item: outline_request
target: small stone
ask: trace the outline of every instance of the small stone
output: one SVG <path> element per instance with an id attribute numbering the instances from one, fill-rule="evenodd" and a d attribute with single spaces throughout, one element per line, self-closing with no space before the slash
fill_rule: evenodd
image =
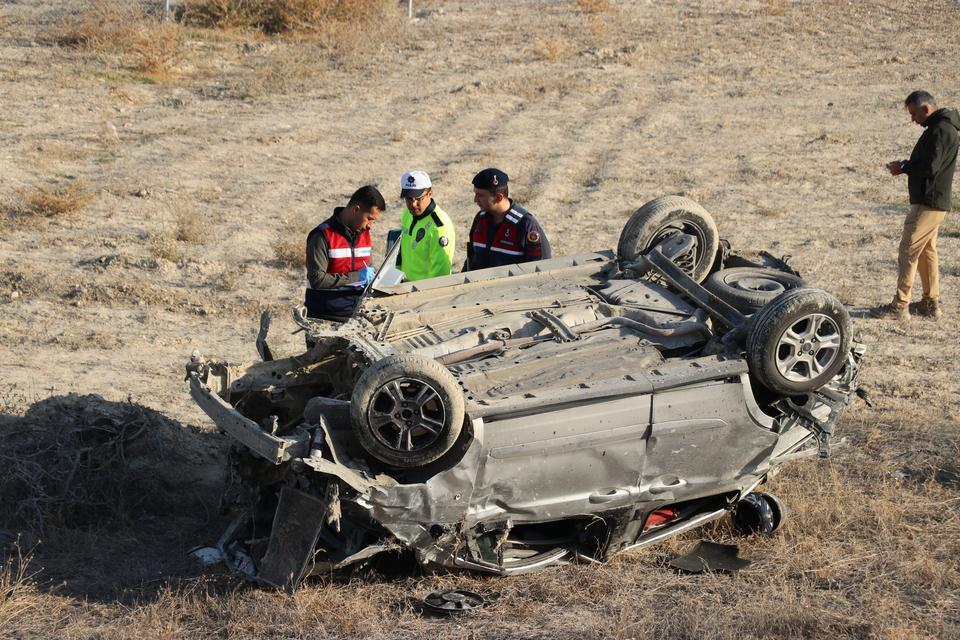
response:
<path id="1" fill-rule="evenodd" d="M 14 290 L 10 295 L 11 300 L 15 300 L 19 298 L 21 294 L 19 291 Z"/>

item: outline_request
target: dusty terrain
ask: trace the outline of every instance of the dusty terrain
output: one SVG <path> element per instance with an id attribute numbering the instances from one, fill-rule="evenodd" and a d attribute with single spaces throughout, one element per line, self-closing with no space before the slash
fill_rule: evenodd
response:
<path id="1" fill-rule="evenodd" d="M 917 3 L 763 0 L 577 2 L 430 2 L 412 22 L 401 8 L 388 24 L 318 37 L 175 26 L 176 59 L 150 69 L 128 52 L 67 45 L 62 16 L 88 3 L 47 0 L 9 0 L 0 5 L 0 443 L 0 545 L 19 534 L 30 562 L 8 559 L 0 576 L 0 636 L 95 638 L 160 637 L 772 637 L 943 638 L 960 636 L 959 358 L 960 222 L 948 216 L 940 242 L 944 319 L 900 324 L 863 318 L 863 310 L 891 297 L 907 185 L 882 169 L 885 162 L 906 157 L 919 132 L 901 106 L 909 90 L 927 88 L 946 106 L 960 106 L 960 4 L 953 0 Z M 304 233 L 364 182 L 382 186 L 391 207 L 377 229 L 375 251 L 400 215 L 397 181 L 404 170 L 422 167 L 432 175 L 438 201 L 455 219 L 462 240 L 473 214 L 471 176 L 488 165 L 510 173 L 514 197 L 540 218 L 558 255 L 613 246 L 629 213 L 654 196 L 679 192 L 703 203 L 735 247 L 787 254 L 809 282 L 834 292 L 850 308 L 870 354 L 863 378 L 877 406 L 853 405 L 840 425 L 851 444 L 826 463 L 797 462 L 770 483 L 792 510 L 789 523 L 775 539 L 738 539 L 753 567 L 734 576 L 676 576 L 663 562 L 699 539 L 733 540 L 723 524 L 601 566 L 571 566 L 513 579 L 373 572 L 315 581 L 291 598 L 189 567 L 183 553 L 219 533 L 216 493 L 223 439 L 188 398 L 181 368 L 192 349 L 231 360 L 253 359 L 257 317 L 265 307 L 275 311 L 273 350 L 289 353 L 303 344 L 288 314 L 302 294 L 304 271 L 293 263 Z M 435 588 L 454 584 L 499 597 L 483 612 L 453 620 L 423 618 L 412 602 Z M 75 212 L 41 207 L 45 194 L 71 186 Z M 98 432 L 92 442 L 57 434 Z"/>

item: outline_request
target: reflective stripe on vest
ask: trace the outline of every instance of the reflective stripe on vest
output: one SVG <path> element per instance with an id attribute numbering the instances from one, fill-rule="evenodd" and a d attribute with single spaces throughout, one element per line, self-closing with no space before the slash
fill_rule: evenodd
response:
<path id="1" fill-rule="evenodd" d="M 359 270 L 369 265 L 372 251 L 372 243 L 369 230 L 365 230 L 358 235 L 355 246 L 343 235 L 329 225 L 323 225 L 322 230 L 327 241 L 328 248 L 327 253 L 328 260 L 327 273 L 346 273 Z"/>
<path id="2" fill-rule="evenodd" d="M 523 256 L 523 239 L 519 224 L 523 217 L 523 213 L 517 213 L 515 209 L 511 209 L 497 228 L 493 230 L 491 216 L 485 213 L 481 214 L 474 227 L 470 242 L 475 249 L 483 249 L 508 255 Z"/>

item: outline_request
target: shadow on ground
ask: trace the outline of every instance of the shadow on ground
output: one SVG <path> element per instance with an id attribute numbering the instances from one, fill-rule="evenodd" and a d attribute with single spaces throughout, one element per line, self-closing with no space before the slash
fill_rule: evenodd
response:
<path id="1" fill-rule="evenodd" d="M 11 411 L 0 413 L 0 546 L 28 552 L 39 585 L 59 593 L 96 601 L 139 601 L 183 578 L 196 576 L 198 571 L 185 556 L 191 547 L 212 541 L 224 525 L 217 506 L 225 483 L 226 440 L 221 434 L 202 431 L 179 423 L 141 404 L 109 402 L 98 395 L 53 396 L 35 403 L 21 415 Z"/>

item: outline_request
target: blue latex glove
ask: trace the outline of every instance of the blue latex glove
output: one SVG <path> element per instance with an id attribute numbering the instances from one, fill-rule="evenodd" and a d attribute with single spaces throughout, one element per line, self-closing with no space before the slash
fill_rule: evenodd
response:
<path id="1" fill-rule="evenodd" d="M 376 273 L 375 267 L 370 266 L 366 266 L 359 270 L 359 281 L 366 285 L 370 283 L 373 279 Z"/>

